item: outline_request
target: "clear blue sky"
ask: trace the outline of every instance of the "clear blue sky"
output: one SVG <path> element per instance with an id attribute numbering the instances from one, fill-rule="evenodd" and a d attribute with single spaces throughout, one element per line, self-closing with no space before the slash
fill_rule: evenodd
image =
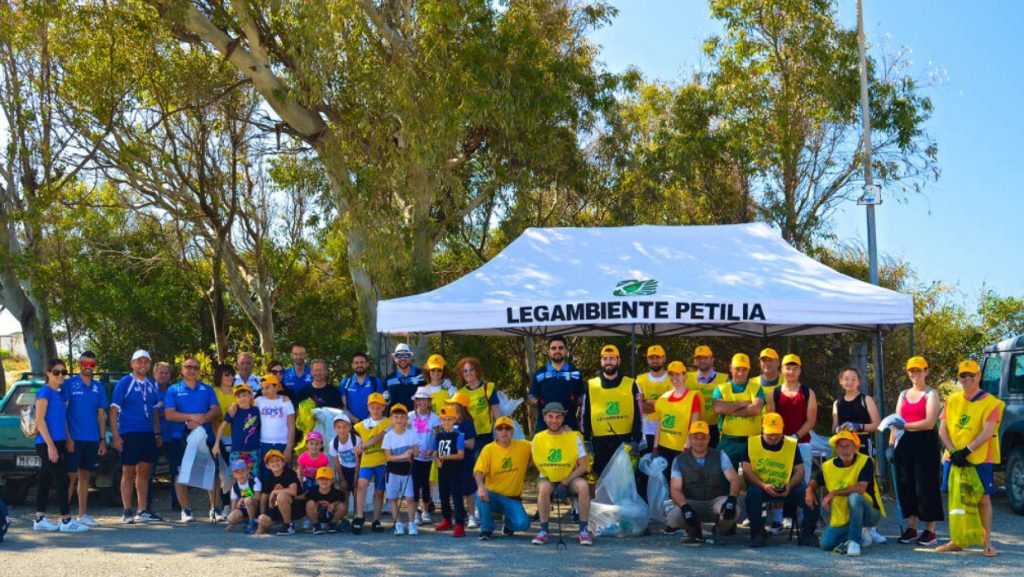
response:
<path id="1" fill-rule="evenodd" d="M 923 80 L 936 70 L 943 82 L 923 89 L 934 103 L 934 114 L 926 129 L 938 141 L 941 178 L 902 204 L 889 199 L 876 210 L 879 252 L 908 261 L 923 282 L 938 280 L 959 287 L 961 301 L 973 307 L 983 286 L 1006 296 L 1024 296 L 1024 273 L 1018 262 L 1020 220 L 1024 215 L 1021 187 L 1013 175 L 1021 164 L 1024 87 L 1019 39 L 1020 25 L 1024 23 L 1024 1 L 976 2 L 909 0 L 891 1 L 863 0 L 869 55 L 879 55 L 905 47 L 912 49 L 909 74 Z M 702 40 L 723 29 L 711 17 L 705 0 L 612 0 L 621 12 L 611 25 L 592 34 L 591 39 L 602 46 L 602 58 L 610 71 L 620 71 L 635 65 L 651 80 L 678 81 L 705 65 L 701 51 Z M 866 244 L 865 208 L 852 204 L 836 217 L 835 230 L 843 242 Z M 851 28 L 856 26 L 856 0 L 839 1 L 840 23 Z"/>

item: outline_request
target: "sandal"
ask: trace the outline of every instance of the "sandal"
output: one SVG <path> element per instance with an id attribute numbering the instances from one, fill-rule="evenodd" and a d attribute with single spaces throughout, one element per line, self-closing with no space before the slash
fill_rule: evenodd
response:
<path id="1" fill-rule="evenodd" d="M 993 547 L 990 546 L 983 549 L 983 556 L 988 557 L 996 557 L 998 554 L 997 550 Z"/>
<path id="2" fill-rule="evenodd" d="M 955 544 L 952 540 L 946 543 L 937 547 L 935 551 L 942 552 L 956 552 L 964 550 Z"/>

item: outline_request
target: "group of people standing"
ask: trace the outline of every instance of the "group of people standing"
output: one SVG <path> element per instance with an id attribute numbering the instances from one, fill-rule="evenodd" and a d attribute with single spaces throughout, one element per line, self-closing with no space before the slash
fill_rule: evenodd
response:
<path id="1" fill-rule="evenodd" d="M 159 362 L 150 379 L 150 355 L 140 349 L 131 358 L 132 373 L 117 382 L 108 408 L 105 390 L 91 379 L 96 357 L 83 354 L 80 374 L 65 383 L 67 371 L 62 361 L 51 361 L 36 403 L 37 449 L 43 460 L 36 530 L 83 531 L 96 523 L 86 512 L 88 476 L 105 450 L 108 422 L 113 446 L 120 453 L 125 523 L 162 520 L 151 509 L 151 469 L 162 452 L 175 472 L 188 434 L 202 426 L 219 465 L 231 471 L 232 486 L 210 490 L 211 518 L 256 533 L 294 534 L 296 520 L 304 517 L 313 532 L 352 531 L 383 531 L 381 516 L 385 499 L 390 503 L 395 535 L 414 535 L 436 515 L 432 486 L 439 490 L 442 514 L 435 529 L 463 537 L 467 528 L 479 528 L 480 540 L 494 537 L 494 513 L 504 515 L 504 535 L 527 530 L 531 523 L 521 500 L 528 468 L 539 470 L 537 501 L 540 529 L 532 543 L 547 543 L 552 502 L 572 499 L 581 545 L 594 544 L 587 525 L 590 501 L 589 477 L 598 478 L 623 443 L 638 457 L 650 453 L 669 462 L 664 473 L 671 492 L 665 532 L 684 530 L 686 541 L 702 542 L 706 522 L 715 535 L 731 535 L 746 516 L 753 547 L 761 547 L 789 521 L 800 527 L 798 541 L 855 557 L 866 546 L 887 541 L 875 528 L 885 511 L 878 490 L 871 437 L 881 423 L 878 405 L 860 390 L 862 377 L 855 367 L 842 370 L 837 381 L 842 391 L 832 407 L 833 454 L 814 476 L 810 434 L 818 422 L 818 397 L 801 378 L 801 357 L 765 348 L 758 356 L 760 375 L 751 377 L 751 359 L 744 353 L 733 354 L 727 374 L 717 372 L 710 346 L 695 348 L 691 370 L 656 344 L 647 349 L 648 370 L 634 378 L 621 373 L 619 349 L 610 344 L 600 350 L 600 373 L 586 380 L 569 359 L 566 339 L 554 336 L 547 341 L 547 362 L 535 372 L 528 399 L 538 414 L 533 441 L 513 439 L 514 421 L 501 413 L 496 384 L 486 381 L 480 360 L 468 356 L 455 364 L 456 387 L 444 357 L 432 354 L 421 371 L 407 344 L 399 344 L 391 355 L 396 369 L 382 380 L 369 374 L 369 356 L 359 352 L 350 360 L 353 371 L 335 386 L 327 381 L 327 364 L 320 359 L 306 365 L 306 350 L 293 347 L 291 369 L 272 362 L 263 377 L 254 376 L 252 355 L 240 354 L 237 367 L 217 366 L 212 387 L 199 381 L 199 361 L 185 359 L 180 382 L 170 385 L 170 366 Z M 980 506 L 985 533 L 984 554 L 995 555 L 990 541 L 992 469 L 999 459 L 998 429 L 1003 403 L 979 388 L 978 363 L 963 361 L 957 374 L 963 389 L 942 403 L 937 392 L 927 386 L 928 366 L 923 357 L 912 357 L 905 366 L 912 386 L 900 394 L 895 411 L 900 417 L 887 447 L 896 470 L 899 505 L 909 525 L 898 541 L 928 546 L 936 544 L 935 523 L 944 518 L 939 487 L 951 467 L 975 467 L 986 491 Z M 296 412 L 303 406 L 338 409 L 330 440 L 317 431 L 297 431 Z M 176 483 L 172 501 L 185 523 L 193 520 L 187 485 Z M 61 522 L 46 520 L 48 488 L 57 483 Z M 76 520 L 69 513 L 68 478 L 78 480 L 80 514 Z M 831 511 L 830 524 L 819 542 L 815 530 L 821 509 Z M 645 493 L 646 478 L 638 472 L 638 490 Z M 961 549 L 950 540 L 940 550 Z M 356 510 L 349 521 L 349 494 Z"/>

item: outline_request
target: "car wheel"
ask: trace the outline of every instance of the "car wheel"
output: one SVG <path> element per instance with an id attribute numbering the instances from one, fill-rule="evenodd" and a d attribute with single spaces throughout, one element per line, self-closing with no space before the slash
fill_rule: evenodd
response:
<path id="1" fill-rule="evenodd" d="M 27 499 L 29 491 L 34 482 L 34 478 L 19 478 L 17 479 L 7 479 L 5 487 L 5 499 L 9 505 L 23 505 Z"/>
<path id="2" fill-rule="evenodd" d="M 1007 491 L 1013 511 L 1018 514 L 1024 515 L 1024 447 L 1018 446 L 1013 449 L 1007 461 L 1005 482 Z"/>

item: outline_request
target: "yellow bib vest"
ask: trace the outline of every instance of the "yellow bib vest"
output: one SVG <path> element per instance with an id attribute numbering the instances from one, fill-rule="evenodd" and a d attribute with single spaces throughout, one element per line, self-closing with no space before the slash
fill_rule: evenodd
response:
<path id="1" fill-rule="evenodd" d="M 360 468 L 370 468 L 379 466 L 385 464 L 386 460 L 386 456 L 382 448 L 383 436 L 377 442 L 371 445 L 364 442 L 363 447 L 363 452 L 360 463 Z M 354 430 L 364 441 L 374 436 L 384 433 L 391 425 L 390 419 L 385 418 L 372 428 L 368 428 L 365 423 L 367 421 L 360 421 L 354 426 Z"/>
<path id="2" fill-rule="evenodd" d="M 701 413 L 701 419 L 714 427 L 718 422 L 718 415 L 714 410 L 713 391 L 721 384 L 728 381 L 728 376 L 721 373 L 717 373 L 712 383 L 706 384 L 699 383 L 697 379 L 698 372 L 696 370 L 687 372 L 686 385 L 688 389 L 697 391 L 701 394 L 703 402 Z"/>
<path id="3" fill-rule="evenodd" d="M 674 393 L 670 390 L 662 395 L 657 401 L 655 405 L 661 415 L 660 430 L 658 441 L 658 446 L 677 451 L 682 451 L 686 448 L 694 398 L 698 393 L 689 389 L 681 401 L 670 401 L 669 397 Z"/>
<path id="4" fill-rule="evenodd" d="M 472 390 L 465 386 L 458 391 L 465 393 L 469 398 L 469 402 L 468 411 L 473 418 L 475 428 L 478 435 L 483 434 L 491 434 L 493 426 L 491 408 L 488 400 L 495 387 L 494 383 L 488 382 Z"/>
<path id="5" fill-rule="evenodd" d="M 590 425 L 593 436 L 598 437 L 627 435 L 632 432 L 633 420 L 635 416 L 635 399 L 632 392 L 633 379 L 629 377 L 623 377 L 619 386 L 608 389 L 602 388 L 600 377 L 594 377 L 588 381 L 588 390 Z"/>
<path id="6" fill-rule="evenodd" d="M 536 434 L 533 440 L 532 453 L 534 463 L 543 477 L 554 483 L 558 483 L 567 478 L 574 470 L 577 462 L 579 433 L 575 431 L 563 428 L 562 434 L 552 434 L 546 430 Z"/>
<path id="7" fill-rule="evenodd" d="M 764 390 L 765 398 L 765 403 L 762 411 L 762 415 L 768 413 L 768 405 L 767 400 L 772 398 L 773 392 L 783 383 L 781 373 L 780 374 L 773 385 L 765 385 L 762 381 L 762 376 L 753 377 L 748 380 L 748 384 L 755 384 L 759 386 Z"/>
<path id="8" fill-rule="evenodd" d="M 653 382 L 649 379 L 649 373 L 644 373 L 636 377 L 636 382 L 645 401 L 655 401 L 672 388 L 671 383 L 667 377 L 663 381 Z M 661 420 L 661 416 L 656 409 L 655 412 L 644 415 L 645 419 L 653 422 L 657 422 Z"/>
<path id="9" fill-rule="evenodd" d="M 858 452 L 852 465 L 848 467 L 839 467 L 834 463 L 835 459 L 828 459 L 822 466 L 822 472 L 825 480 L 826 490 L 830 492 L 843 489 L 857 484 L 860 473 L 870 458 Z M 850 515 L 848 501 L 849 495 L 832 497 L 830 524 L 833 527 L 841 527 L 849 524 Z M 880 512 L 884 516 L 886 514 L 882 500 L 879 495 L 877 483 L 872 483 L 872 493 L 864 495 Z"/>
<path id="10" fill-rule="evenodd" d="M 761 435 L 748 437 L 748 456 L 753 470 L 761 480 L 776 488 L 780 488 L 789 484 L 792 474 L 794 456 L 797 449 L 797 441 L 788 437 L 783 437 L 783 447 L 778 451 L 770 451 L 764 448 Z"/>
<path id="11" fill-rule="evenodd" d="M 721 433 L 736 436 L 750 437 L 760 435 L 762 426 L 762 412 L 749 417 L 725 415 L 722 416 Z M 745 391 L 741 393 L 734 393 L 732 383 L 727 382 L 717 387 L 724 402 L 748 401 L 753 402 L 757 399 L 757 394 L 761 388 L 759 384 L 747 383 Z"/>
<path id="12" fill-rule="evenodd" d="M 990 393 L 973 403 L 966 399 L 962 391 L 950 395 L 946 402 L 945 413 L 946 424 L 953 446 L 958 449 L 966 447 L 982 431 L 989 416 L 993 410 L 999 411 L 1001 422 L 1002 414 L 1005 403 Z M 997 464 L 1001 462 L 1001 453 L 998 435 L 999 429 L 998 423 L 991 437 L 975 449 L 968 457 L 968 461 L 973 464 L 980 464 L 985 462 L 988 456 L 990 444 L 992 452 L 992 462 Z"/>

